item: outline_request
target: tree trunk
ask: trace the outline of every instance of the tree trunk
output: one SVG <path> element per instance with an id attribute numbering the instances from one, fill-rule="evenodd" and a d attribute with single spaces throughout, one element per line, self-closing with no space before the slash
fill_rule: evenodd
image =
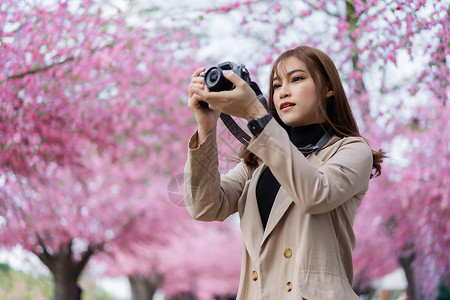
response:
<path id="1" fill-rule="evenodd" d="M 85 252 L 81 253 L 81 259 L 76 261 L 73 257 L 72 248 L 72 240 L 65 244 L 60 245 L 59 250 L 52 253 L 48 251 L 42 239 L 38 236 L 39 243 L 43 249 L 41 253 L 37 254 L 38 258 L 48 267 L 54 278 L 54 300 L 81 300 L 81 289 L 78 285 L 77 282 L 80 275 L 94 251 L 89 245 L 88 249 Z"/>
<path id="2" fill-rule="evenodd" d="M 54 278 L 55 285 L 54 288 L 54 299 L 57 300 L 61 300 L 65 299 L 70 300 L 79 300 L 81 299 L 76 297 L 78 297 L 78 292 L 77 279 L 79 278 L 74 278 L 74 276 L 68 276 L 65 274 L 53 274 Z"/>
<path id="3" fill-rule="evenodd" d="M 414 271 L 412 267 L 412 264 L 415 258 L 415 254 L 413 253 L 408 256 L 403 256 L 398 258 L 398 260 L 400 264 L 404 271 L 407 280 L 408 286 L 407 290 L 409 296 L 409 300 L 419 300 L 419 293 L 417 293 L 417 289 L 415 281 Z"/>
<path id="4" fill-rule="evenodd" d="M 360 59 L 358 52 L 358 43 L 357 39 L 353 35 L 356 30 L 359 26 L 358 24 L 360 16 L 361 15 L 357 15 L 355 6 L 354 5 L 354 0 L 346 0 L 346 19 L 349 25 L 347 32 L 347 35 L 350 40 L 352 44 L 351 55 L 352 69 L 356 72 L 360 73 L 361 77 L 357 79 L 355 78 L 354 94 L 358 97 L 358 107 L 360 110 L 361 117 L 364 121 L 366 118 L 370 118 L 370 108 L 368 94 L 365 84 L 363 80 L 363 71 L 359 65 Z"/>
<path id="5" fill-rule="evenodd" d="M 132 296 L 132 300 L 149 300 L 153 299 L 153 296 L 160 285 L 162 281 L 162 276 L 158 274 L 148 277 L 138 276 L 140 275 L 134 276 L 129 276 L 128 278 L 130 283 Z"/>

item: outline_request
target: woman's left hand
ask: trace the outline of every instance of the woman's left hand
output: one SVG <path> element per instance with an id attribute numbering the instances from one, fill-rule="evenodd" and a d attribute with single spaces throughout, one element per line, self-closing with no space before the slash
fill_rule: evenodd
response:
<path id="1" fill-rule="evenodd" d="M 199 89 L 192 90 L 197 94 L 206 102 L 208 103 L 210 109 L 222 112 L 223 113 L 238 117 L 243 118 L 249 121 L 255 118 L 260 118 L 268 113 L 264 106 L 259 101 L 255 93 L 249 85 L 235 73 L 231 71 L 223 71 L 224 77 L 234 84 L 235 86 L 234 90 L 215 92 Z"/>

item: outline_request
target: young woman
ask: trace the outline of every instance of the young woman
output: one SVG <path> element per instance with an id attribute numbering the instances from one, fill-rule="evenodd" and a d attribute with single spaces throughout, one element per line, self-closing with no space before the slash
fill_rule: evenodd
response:
<path id="1" fill-rule="evenodd" d="M 252 90 L 238 75 L 227 71 L 224 76 L 237 86 L 232 91 L 209 92 L 199 74 L 205 69 L 199 69 L 193 74 L 189 90 L 188 104 L 198 125 L 198 131 L 191 137 L 185 171 L 186 176 L 184 185 L 185 203 L 190 214 L 196 219 L 204 221 L 223 220 L 238 211 L 244 243 L 240 284 L 237 299 L 251 300 L 256 299 L 272 300 L 287 299 L 347 300 L 359 298 L 352 289 L 353 272 L 352 255 L 355 239 L 352 227 L 356 213 L 368 188 L 373 168 L 375 175 L 380 175 L 383 151 L 374 152 L 360 134 L 341 83 L 337 70 L 330 58 L 322 52 L 311 47 L 301 46 L 283 53 L 275 62 L 270 76 L 269 115 Z M 220 112 L 247 119 L 253 136 L 248 146 L 241 154 L 241 162 L 225 175 L 219 175 L 216 139 L 216 127 Z M 209 109 L 199 104 L 199 100 L 209 103 Z"/>

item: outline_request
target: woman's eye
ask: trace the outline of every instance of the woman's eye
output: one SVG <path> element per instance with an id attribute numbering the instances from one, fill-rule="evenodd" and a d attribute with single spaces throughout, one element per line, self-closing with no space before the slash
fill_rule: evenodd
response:
<path id="1" fill-rule="evenodd" d="M 304 80 L 302 79 L 306 79 L 304 77 L 300 76 L 296 76 L 294 77 L 293 77 L 292 81 L 294 82 Z"/>
<path id="2" fill-rule="evenodd" d="M 281 86 L 280 84 L 274 84 L 273 86 L 273 90 L 275 90 Z"/>

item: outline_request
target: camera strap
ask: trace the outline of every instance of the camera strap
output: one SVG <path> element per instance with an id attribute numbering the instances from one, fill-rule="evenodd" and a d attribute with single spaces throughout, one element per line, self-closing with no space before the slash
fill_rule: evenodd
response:
<path id="1" fill-rule="evenodd" d="M 227 114 L 221 113 L 220 116 L 221 119 L 224 124 L 237 140 L 241 142 L 243 145 L 248 146 L 249 143 L 251 139 L 251 136 L 246 133 L 234 120 L 231 116 Z M 266 98 L 264 96 L 261 91 L 259 87 L 255 82 L 251 81 L 250 86 L 253 90 L 257 96 L 258 99 L 263 105 L 266 109 L 268 112 L 268 106 Z"/>
<path id="2" fill-rule="evenodd" d="M 312 153 L 317 151 L 322 147 L 330 140 L 333 135 L 333 131 L 330 127 L 330 129 L 328 129 L 326 133 L 322 136 L 318 142 L 314 145 L 311 144 L 305 147 L 299 147 L 297 148 L 305 157 Z"/>

